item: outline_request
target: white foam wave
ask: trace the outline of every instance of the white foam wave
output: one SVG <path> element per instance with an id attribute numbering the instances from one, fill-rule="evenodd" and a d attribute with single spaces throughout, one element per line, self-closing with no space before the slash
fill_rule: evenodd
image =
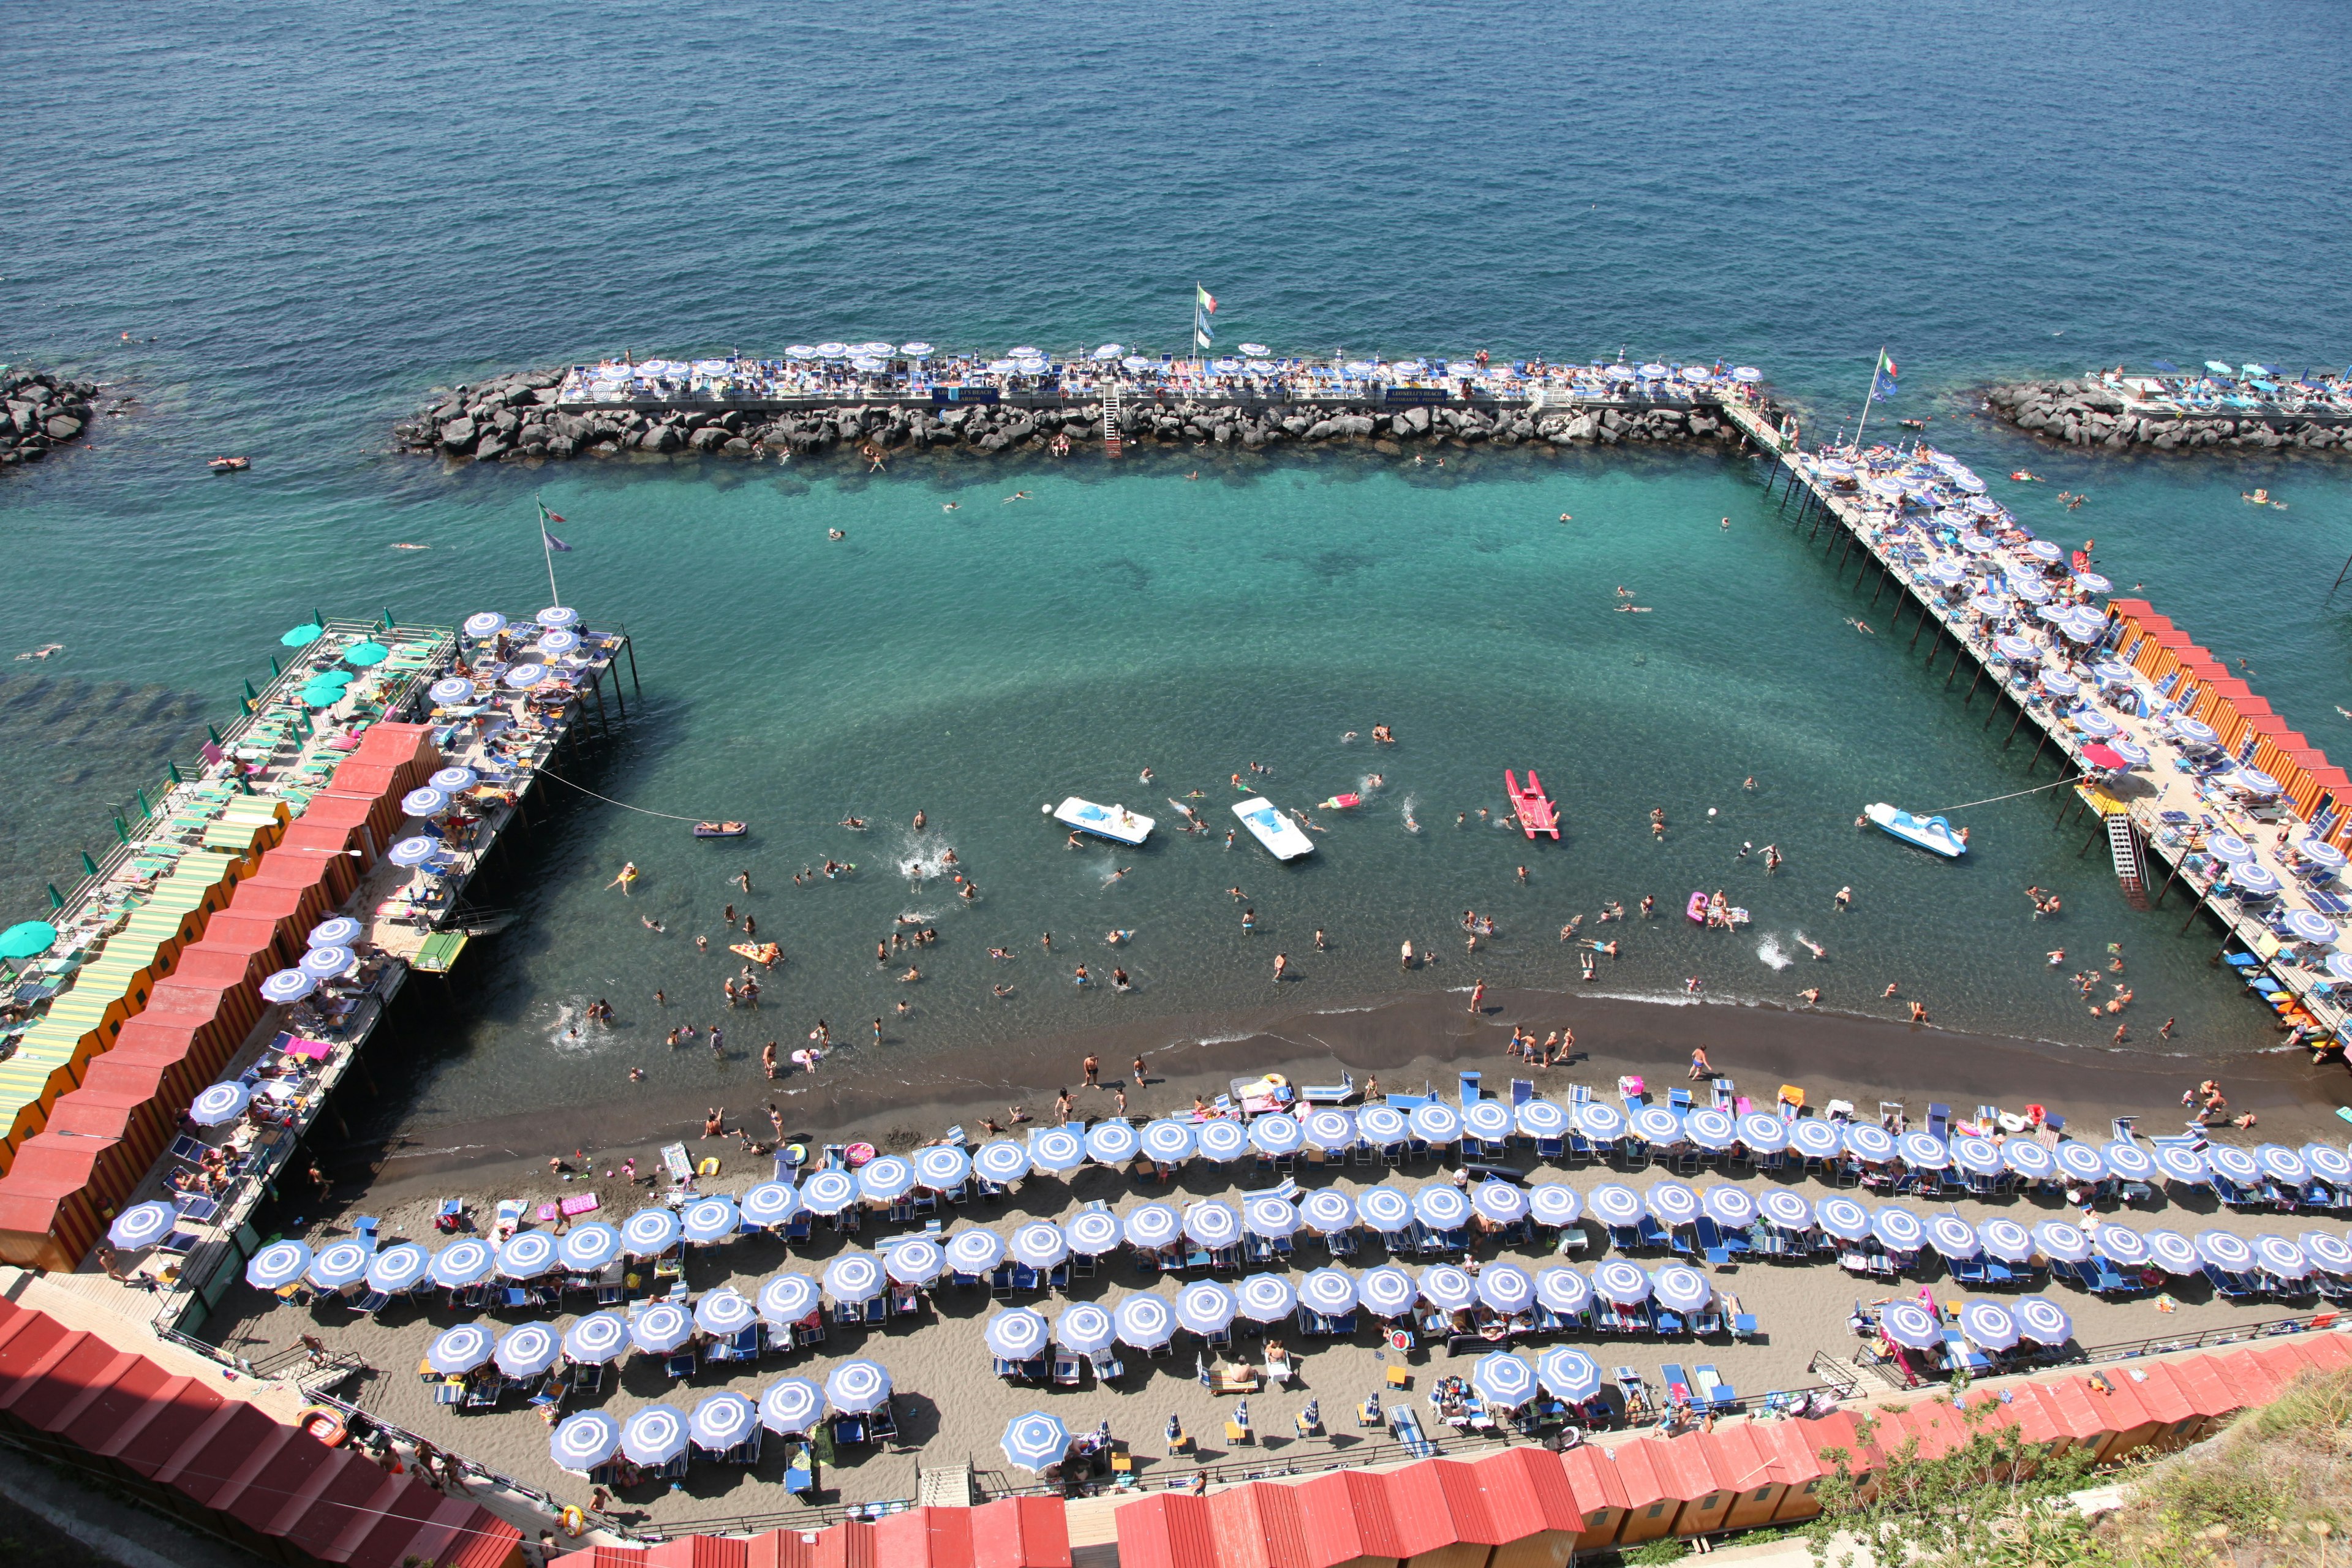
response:
<path id="1" fill-rule="evenodd" d="M 1793 961 L 1790 953 L 1784 949 L 1776 934 L 1767 932 L 1759 943 L 1756 952 L 1758 958 L 1776 971 L 1785 970 Z"/>

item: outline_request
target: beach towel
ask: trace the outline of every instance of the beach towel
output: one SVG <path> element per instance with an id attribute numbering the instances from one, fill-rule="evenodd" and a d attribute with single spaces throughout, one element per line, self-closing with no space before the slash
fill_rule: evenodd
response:
<path id="1" fill-rule="evenodd" d="M 331 1053 L 333 1047 L 328 1043 L 306 1037 L 291 1037 L 282 1048 L 286 1055 L 302 1057 L 320 1060 L 326 1059 Z"/>

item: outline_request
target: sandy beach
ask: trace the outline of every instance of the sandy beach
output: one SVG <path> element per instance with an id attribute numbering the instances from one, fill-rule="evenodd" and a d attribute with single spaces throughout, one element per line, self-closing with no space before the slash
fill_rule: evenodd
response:
<path id="1" fill-rule="evenodd" d="M 929 1140 L 1019 1098 L 1050 1125 L 1053 1095 L 1090 1049 L 1102 1058 L 1104 1090 L 1077 1092 L 1076 1120 L 1110 1113 L 1113 1086 L 1129 1087 L 1130 1115 L 1176 1110 L 1239 1072 L 1277 1068 L 1302 1083 L 1378 1074 L 1383 1090 L 1414 1090 L 1475 1065 L 1490 1093 L 1506 1093 L 1515 1068 L 1502 1055 L 1507 1023 L 1574 1027 L 1583 1058 L 1535 1078 L 1556 1099 L 1580 1081 L 1608 1096 L 1620 1071 L 1643 1073 L 1654 1094 L 1681 1081 L 1690 1043 L 1702 1041 L 1743 1092 L 1767 1101 L 1783 1080 L 1806 1086 L 1812 1105 L 1843 1095 L 1871 1116 L 1882 1098 L 1906 1100 L 1915 1120 L 1934 1098 L 1969 1115 L 1979 1101 L 2046 1104 L 2099 1140 L 2112 1114 L 2138 1114 L 2143 1133 L 2174 1130 L 2180 1089 L 2205 1074 L 2201 1063 L 2083 1054 L 1833 1016 L 1504 993 L 1475 1019 L 1459 994 L 1415 998 L 1368 1009 L 1170 1023 L 1129 1037 L 1043 1040 L 980 1083 L 883 1087 L 820 1072 L 792 1083 L 787 1128 L 900 1148 Z M 1230 1402 L 1195 1379 L 1197 1340 L 1181 1331 L 1164 1360 L 1130 1352 L 1117 1387 L 1010 1384 L 994 1376 L 979 1330 L 997 1306 L 1032 1304 L 1051 1317 L 1074 1300 L 1105 1302 L 1171 1282 L 1141 1271 L 1122 1249 L 1067 1290 L 992 1303 L 985 1289 L 935 1289 L 919 1312 L 875 1329 L 835 1327 L 822 1347 L 671 1383 L 656 1360 L 633 1355 L 592 1403 L 621 1418 L 656 1399 L 685 1408 L 721 1386 L 756 1396 L 779 1375 L 823 1376 L 845 1358 L 867 1355 L 889 1369 L 898 1394 L 899 1442 L 885 1449 L 848 1449 L 820 1476 L 824 1502 L 914 1497 L 919 1467 L 972 1462 L 988 1484 L 1027 1484 L 996 1449 L 1005 1422 L 1032 1408 L 1050 1409 L 1078 1433 L 1108 1419 L 1150 1483 L 1220 1458 L 1335 1454 L 1386 1436 L 1355 1429 L 1354 1410 L 1395 1360 L 1410 1366 L 1416 1403 L 1436 1377 L 1470 1367 L 1437 1350 L 1394 1356 L 1365 1319 L 1352 1340 L 1308 1340 L 1277 1328 L 1297 1360 L 1299 1382 L 1250 1400 L 1258 1442 L 1236 1452 L 1223 1438 Z M 679 1137 L 722 1165 L 701 1189 L 736 1194 L 770 1173 L 771 1159 L 698 1134 L 700 1108 L 639 1108 L 618 1094 L 609 1128 L 485 1128 L 453 1149 L 396 1151 L 369 1184 L 339 1184 L 329 1206 L 294 1201 L 278 1216 L 286 1230 L 319 1241 L 348 1233 L 352 1215 L 378 1215 L 383 1237 L 436 1243 L 430 1218 L 440 1197 L 462 1195 L 476 1231 L 489 1230 L 497 1199 L 598 1196 L 597 1216 L 616 1223 L 659 1194 L 614 1174 L 625 1158 L 657 1170 L 657 1144 Z M 540 1312 L 450 1313 L 436 1292 L 365 1318 L 332 1302 L 295 1309 L 238 1285 L 205 1329 L 236 1354 L 261 1357 L 312 1333 L 370 1367 L 341 1392 L 373 1412 L 495 1469 L 584 1503 L 590 1488 L 551 1464 L 547 1426 L 516 1398 L 467 1416 L 436 1405 L 415 1369 L 437 1331 L 478 1314 L 497 1331 Z M 1807 1365 L 1818 1352 L 1851 1356 L 1850 1310 L 1897 1289 L 1848 1275 L 1827 1258 L 1801 1264 L 1748 1263 L 1709 1274 L 1760 1323 L 1754 1341 L 1577 1337 L 1606 1367 L 1631 1366 L 1657 1388 L 1663 1363 L 1711 1366 L 1746 1396 L 1818 1383 Z M 1169 1185 L 1098 1165 L 1022 1182 L 1005 1198 L 943 1208 L 945 1230 L 1065 1217 L 1091 1201 L 1122 1212 L 1153 1197 L 1182 1203 L 1273 1184 L 1251 1164 L 1192 1163 Z M 622 1517 L 659 1524 L 773 1512 L 793 1508 L 774 1442 L 751 1469 L 699 1459 L 683 1484 L 633 1488 L 615 1501 Z M 2115 1302 L 2053 1287 L 2083 1345 L 2179 1334 L 2286 1316 L 2283 1304 L 2229 1304 L 2200 1284 L 2174 1289 L 2168 1311 L 2146 1296 Z M 731 1283 L 749 1295 L 780 1268 L 818 1275 L 831 1258 L 904 1234 L 876 1212 L 849 1237 L 820 1221 L 805 1244 L 755 1234 L 691 1252 L 685 1279 L 695 1294 Z M 2260 1131 L 2231 1140 L 2298 1142 L 2338 1129 L 2298 1055 L 2245 1063 L 2225 1081 L 2235 1108 L 2257 1110 Z M 2138 1227 L 2296 1234 L 2323 1216 L 2232 1214 L 2175 1190 L 2168 1201 L 2113 1215 Z M 1581 1191 L 1611 1179 L 1646 1187 L 1662 1171 L 1540 1166 L 1517 1147 L 1511 1163 Z M 2067 1217 L 2055 1199 L 1938 1203 L 1969 1219 Z M 1298 1183 L 1360 1192 L 1389 1173 L 1300 1162 Z M 1731 1172 L 1738 1185 L 1827 1194 L 1818 1181 Z M 1473 1256 L 1535 1264 L 1553 1260 L 1540 1243 L 1504 1249 L 1488 1240 Z M 1591 1221 L 1565 1260 L 1587 1265 L 1611 1255 Z M 590 1175 L 566 1182 L 547 1173 L 551 1149 L 569 1160 L 585 1147 Z M 1172 1413 L 1199 1443 L 1192 1455 L 1170 1455 L 1160 1432 Z M 1322 1244 L 1302 1233 L 1290 1276 L 1326 1262 Z M 1408 1187 L 1445 1177 L 1446 1166 L 1422 1161 L 1393 1177 Z M 1318 1399 L 1326 1432 L 1293 1436 L 1293 1416 Z M 1261 1361 L 1258 1334 L 1238 1322 L 1232 1358 Z M 1927 1283 L 1940 1300 L 1969 1294 L 1929 1265 Z M 1387 1259 L 1369 1237 L 1349 1265 L 1359 1270 Z M 1127 1086 L 1129 1061 L 1144 1051 L 1150 1080 Z M 555 1317 L 559 1326 L 593 1307 L 576 1294 Z M 740 1110 L 756 1111 L 768 1086 L 755 1081 Z"/>

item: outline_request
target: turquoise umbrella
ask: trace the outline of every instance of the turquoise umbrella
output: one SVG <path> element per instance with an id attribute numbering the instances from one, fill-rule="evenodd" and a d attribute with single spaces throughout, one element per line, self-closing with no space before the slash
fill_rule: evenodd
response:
<path id="1" fill-rule="evenodd" d="M 332 706 L 342 699 L 344 688 L 334 683 L 314 682 L 303 687 L 299 698 L 308 706 L 321 709 Z"/>
<path id="2" fill-rule="evenodd" d="M 389 657 L 390 650 L 384 646 L 373 640 L 363 640 L 346 650 L 342 656 L 343 661 L 356 668 L 368 668 L 381 663 Z"/>
<path id="3" fill-rule="evenodd" d="M 293 627 L 282 635 L 280 640 L 282 646 L 292 647 L 305 647 L 318 640 L 323 634 L 323 627 L 315 623 L 306 623 Z"/>
<path id="4" fill-rule="evenodd" d="M 21 959 L 37 956 L 47 951 L 58 938 L 57 929 L 47 921 L 28 921 L 12 926 L 0 934 L 0 958 Z"/>

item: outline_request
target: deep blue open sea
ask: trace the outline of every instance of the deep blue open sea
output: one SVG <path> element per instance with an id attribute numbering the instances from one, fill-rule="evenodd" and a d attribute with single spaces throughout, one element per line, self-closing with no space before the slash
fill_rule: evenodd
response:
<path id="1" fill-rule="evenodd" d="M 1975 412 L 1985 380 L 2158 358 L 2338 364 L 2352 355 L 2352 296 L 2344 289 L 2347 33 L 2329 8 L 1982 3 L 1921 7 L 1202 5 L 1108 15 L 1043 5 L 758 6 L 48 6 L 11 17 L 0 76 L 12 114 L 0 254 L 0 357 L 72 368 L 138 400 L 88 447 L 1 479 L 0 654 L 62 641 L 46 664 L 0 662 L 0 895 L 28 914 L 126 800 L 312 609 L 437 620 L 544 602 L 532 493 L 568 518 L 563 596 L 635 635 L 646 696 L 593 787 L 655 809 L 751 818 L 739 850 L 609 807 L 570 814 L 534 847 L 516 931 L 482 950 L 415 1104 L 425 1121 L 602 1095 L 657 1036 L 650 992 L 716 1016 L 720 963 L 692 952 L 748 866 L 761 931 L 789 952 L 755 1034 L 862 1024 L 911 998 L 894 1041 L 939 1053 L 1112 1018 L 1265 1001 L 1277 949 L 1332 1003 L 1473 977 L 1453 922 L 1465 906 L 1501 921 L 1486 978 L 1573 986 L 1559 924 L 1601 901 L 1725 887 L 1756 919 L 1737 939 L 1668 921 L 1630 932 L 1605 989 L 1789 998 L 1804 983 L 1864 1013 L 1893 980 L 1947 1023 L 2065 1041 L 2105 1039 L 2041 954 L 2125 944 L 2143 1035 L 2171 1015 L 2189 1049 L 2256 1049 L 2272 1037 L 2208 965 L 2210 934 L 2130 910 L 2039 797 L 1975 810 L 1970 863 L 1933 866 L 1850 824 L 1872 798 L 1931 809 L 2021 788 L 2023 753 L 1861 619 L 1885 623 L 1773 521 L 1752 470 L 1710 455 L 1483 455 L 1437 471 L 1370 455 L 1005 466 L 908 458 L 872 479 L 831 468 L 613 462 L 472 470 L 392 452 L 388 429 L 434 386 L 614 352 L 767 351 L 822 339 L 1181 346 L 1196 279 L 1219 295 L 1221 332 L 1282 349 L 1729 358 L 1763 365 L 1824 435 L 1850 418 L 1882 344 L 1904 367 L 1898 409 L 1992 474 L 2027 463 L 2053 482 L 1995 490 L 2231 659 L 2321 746 L 2352 752 L 2347 607 L 2328 586 L 2352 548 L 2352 463 L 2074 458 L 2002 435 Z M 1380 770 L 1387 785 L 1296 868 L 1198 840 L 1071 854 L 1037 808 L 1068 792 L 1154 807 L 1259 761 L 1282 804 L 1308 805 Z M 1567 840 L 1535 847 L 1454 817 L 1501 805 L 1501 769 L 1536 765 L 1563 806 Z M 943 939 L 903 987 L 871 955 L 897 913 L 934 913 Z M 1130 997 L 1069 984 L 1111 927 L 1132 928 Z M 895 867 L 950 843 L 987 896 L 971 909 Z M 625 1026 L 580 1051 L 559 1039 L 576 1007 L 608 994 Z M 795 890 L 792 873 L 829 855 L 859 862 L 856 879 Z M 2062 928 L 2027 921 L 2029 881 L 2069 895 Z M 1405 938 L 1454 957 L 1408 981 L 1393 962 Z M 648 872 L 634 901 L 597 889 L 625 858 Z M 1401 742 L 1378 758 L 1341 736 L 1380 721 Z M 213 479 L 205 458 L 249 454 L 250 474 Z M 1790 855 L 1769 882 L 1743 842 Z M 656 1063 L 682 1089 L 708 1060 Z M 1655 613 L 1611 614 L 1621 584 Z M 1242 936 L 1235 885 L 1266 929 Z"/>

